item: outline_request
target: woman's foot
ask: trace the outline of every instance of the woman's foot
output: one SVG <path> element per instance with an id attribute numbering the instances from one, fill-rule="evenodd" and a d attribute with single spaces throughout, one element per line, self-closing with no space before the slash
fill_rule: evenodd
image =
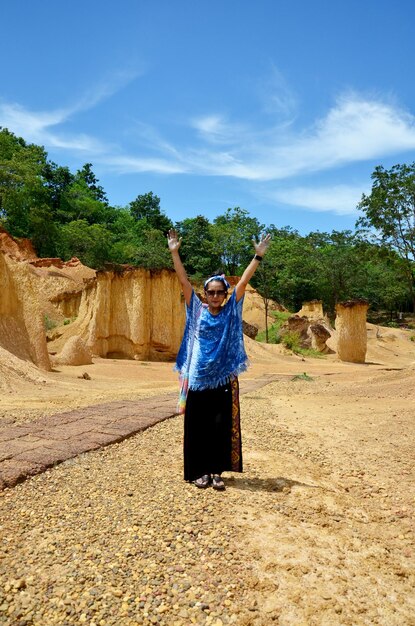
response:
<path id="1" fill-rule="evenodd" d="M 210 475 L 206 474 L 193 481 L 195 485 L 199 488 L 206 488 L 209 486 L 211 479 Z"/>
<path id="2" fill-rule="evenodd" d="M 213 489 L 219 490 L 221 491 L 225 490 L 225 485 L 221 475 L 217 474 L 214 474 L 212 478 L 212 485 Z"/>

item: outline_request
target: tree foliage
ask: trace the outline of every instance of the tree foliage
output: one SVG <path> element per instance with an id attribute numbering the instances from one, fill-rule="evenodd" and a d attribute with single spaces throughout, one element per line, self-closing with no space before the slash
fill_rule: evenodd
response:
<path id="1" fill-rule="evenodd" d="M 137 196 L 135 200 L 130 203 L 130 214 L 138 221 L 146 219 L 151 228 L 158 230 L 166 234 L 173 225 L 171 221 L 160 209 L 160 198 L 152 192 L 148 192 L 148 193 Z"/>
<path id="2" fill-rule="evenodd" d="M 218 269 L 221 263 L 221 256 L 215 245 L 212 226 L 208 219 L 202 215 L 198 215 L 194 218 L 187 218 L 176 224 L 176 228 L 182 239 L 182 244 L 180 249 L 180 253 L 189 275 L 197 279 L 201 279 L 210 275 Z"/>
<path id="3" fill-rule="evenodd" d="M 368 195 L 363 194 L 359 207 L 363 214 L 357 222 L 357 226 L 363 229 L 364 233 L 378 239 L 380 243 L 395 251 L 402 260 L 406 276 L 413 300 L 415 301 L 415 162 L 409 165 L 396 165 L 387 170 L 381 166 L 376 167 L 372 175 L 372 192 Z"/>
<path id="4" fill-rule="evenodd" d="M 258 238 L 264 226 L 260 224 L 256 218 L 250 217 L 248 211 L 239 207 L 228 208 L 223 215 L 219 216 L 213 220 L 212 234 L 213 246 L 220 256 L 222 264 L 228 275 L 236 275 L 243 265 L 247 264 L 248 260 L 252 255 L 252 238 Z"/>
<path id="5" fill-rule="evenodd" d="M 46 154 L 43 148 L 32 144 L 28 144 L 22 139 L 16 137 L 6 129 L 2 129 L 0 133 L 0 217 L 6 224 L 9 231 L 16 236 L 30 236 L 29 219 L 29 214 L 32 207 L 48 203 L 48 193 L 43 183 L 42 171 L 46 161 Z"/>
<path id="6" fill-rule="evenodd" d="M 85 219 L 79 219 L 63 225 L 60 230 L 60 256 L 66 260 L 74 256 L 78 257 L 84 264 L 97 269 L 101 269 L 105 264 L 109 257 L 111 245 L 111 234 L 105 227 L 100 224 L 94 224 L 90 225 Z"/>

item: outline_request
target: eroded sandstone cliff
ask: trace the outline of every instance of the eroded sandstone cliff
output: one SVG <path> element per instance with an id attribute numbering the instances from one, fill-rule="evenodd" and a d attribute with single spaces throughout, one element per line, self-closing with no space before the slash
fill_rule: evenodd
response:
<path id="1" fill-rule="evenodd" d="M 17 239 L 9 235 L 4 229 L 0 227 L 0 345 L 3 349 L 1 361 L 2 374 L 8 370 L 16 373 L 18 361 L 29 362 L 45 370 L 50 370 L 51 366 L 45 334 L 45 322 L 57 312 L 50 299 L 75 287 L 79 291 L 87 278 L 95 275 L 95 271 L 82 265 L 77 258 L 65 263 L 59 259 L 38 259 L 30 241 L 26 239 Z M 22 362 L 21 371 L 24 378 L 26 369 Z M 13 355 L 11 359 L 6 358 L 7 354 Z"/>
<path id="2" fill-rule="evenodd" d="M 42 369 L 49 370 L 51 369 L 43 322 L 43 312 L 37 289 L 37 277 L 29 264 L 18 261 L 0 251 L 0 346 L 17 357 L 25 361 L 30 361 Z"/>
<path id="3" fill-rule="evenodd" d="M 50 344 L 50 349 L 59 352 L 70 336 L 79 335 L 94 354 L 102 357 L 125 358 L 160 361 L 173 360 L 179 347 L 183 330 L 185 315 L 179 282 L 174 272 L 169 270 L 153 271 L 142 269 L 127 269 L 119 272 L 101 272 L 85 286 L 81 293 L 74 292 L 55 302 L 56 306 L 62 308 L 63 302 L 66 311 L 77 312 L 77 317 L 75 321 L 59 329 L 59 335 Z"/>
<path id="4" fill-rule="evenodd" d="M 159 361 L 174 361 L 180 345 L 185 321 L 185 306 L 179 283 L 174 270 L 153 271 L 133 268 L 123 268 L 99 272 L 85 266 L 76 258 L 64 262 L 60 259 L 38 259 L 29 241 L 16 239 L 0 229 L 0 347 L 17 358 L 47 370 L 51 368 L 50 355 L 56 365 L 66 345 L 76 337 L 85 344 L 90 353 L 101 357 Z M 264 303 L 256 291 L 249 286 L 245 297 L 244 320 L 260 329 L 265 326 Z M 236 284 L 237 277 L 233 277 L 232 285 Z M 49 331 L 46 339 L 45 326 Z"/>

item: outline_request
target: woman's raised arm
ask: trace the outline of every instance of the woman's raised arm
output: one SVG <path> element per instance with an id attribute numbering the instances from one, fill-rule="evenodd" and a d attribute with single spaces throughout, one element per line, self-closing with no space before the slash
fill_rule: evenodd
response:
<path id="1" fill-rule="evenodd" d="M 235 288 L 236 294 L 236 301 L 239 301 L 244 295 L 247 285 L 257 269 L 271 242 L 271 234 L 262 235 L 262 236 L 259 242 L 253 239 L 253 243 L 256 253 L 254 257 L 243 273 Z"/>
<path id="2" fill-rule="evenodd" d="M 177 233 L 174 229 L 170 229 L 167 236 L 168 246 L 172 255 L 173 262 L 175 270 L 182 288 L 183 294 L 187 305 L 189 306 L 193 290 L 184 267 L 180 258 L 179 251 L 182 239 L 178 237 Z"/>

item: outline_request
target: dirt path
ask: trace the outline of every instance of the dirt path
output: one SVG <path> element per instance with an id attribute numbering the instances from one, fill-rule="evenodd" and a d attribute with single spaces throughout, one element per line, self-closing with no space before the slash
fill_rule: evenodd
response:
<path id="1" fill-rule="evenodd" d="M 226 492 L 200 491 L 181 480 L 182 418 L 174 418 L 114 446 L 82 455 L 2 493 L 2 518 L 0 623 L 8 626 L 125 625 L 187 626 L 191 624 L 259 626 L 359 625 L 408 626 L 415 624 L 413 515 L 414 509 L 413 460 L 415 371 L 338 368 L 329 376 L 329 365 L 325 375 L 311 375 L 312 380 L 291 380 L 291 376 L 242 397 L 245 472 L 241 475 L 228 475 Z"/>
<path id="2" fill-rule="evenodd" d="M 235 485 L 247 490 L 247 501 L 240 509 L 240 528 L 245 537 L 246 550 L 258 579 L 258 616 L 268 613 L 269 623 L 273 620 L 280 624 L 362 624 L 403 625 L 415 623 L 414 463 L 415 407 L 414 373 L 380 372 L 365 380 L 353 383 L 334 376 L 328 380 L 300 381 L 268 385 L 266 395 L 260 391 L 247 400 L 251 427 L 244 441 L 249 450 L 246 459 L 250 477 L 245 483 L 235 478 Z M 255 412 L 259 418 L 253 423 Z"/>

